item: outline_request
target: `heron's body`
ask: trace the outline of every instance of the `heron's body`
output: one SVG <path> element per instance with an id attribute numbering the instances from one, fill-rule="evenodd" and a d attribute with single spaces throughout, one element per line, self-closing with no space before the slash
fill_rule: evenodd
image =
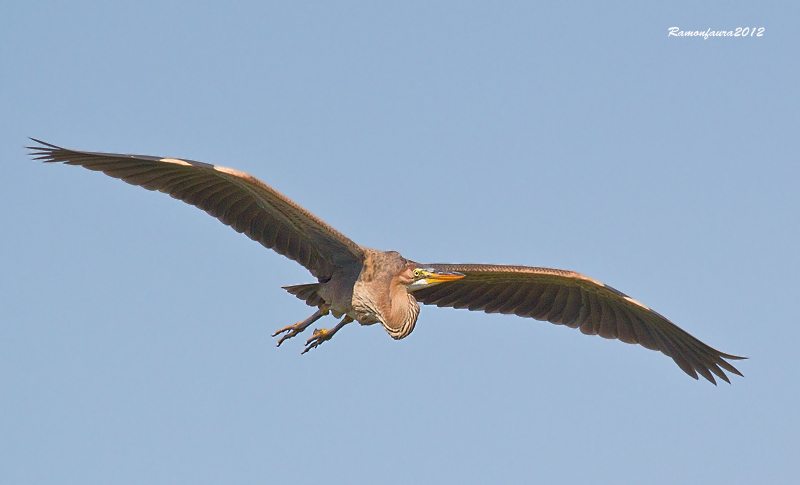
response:
<path id="1" fill-rule="evenodd" d="M 405 267 L 413 263 L 406 260 L 396 252 L 384 252 L 373 250 L 366 250 L 365 262 L 352 291 L 353 295 L 351 303 L 353 311 L 353 318 L 363 325 L 381 323 L 389 334 L 396 339 L 401 339 L 412 333 L 419 311 L 419 306 L 411 295 L 395 276 Z"/>
<path id="2" fill-rule="evenodd" d="M 319 318 L 330 313 L 343 320 L 331 330 L 316 330 L 307 343 L 303 353 L 329 339 L 343 326 L 352 321 L 365 325 L 380 323 L 392 338 L 401 339 L 413 332 L 420 310 L 419 303 L 519 315 L 576 328 L 584 333 L 641 345 L 668 355 L 688 374 L 697 379 L 698 373 L 715 384 L 714 375 L 728 381 L 725 371 L 741 375 L 727 360 L 743 358 L 720 352 L 703 343 L 655 312 L 624 294 L 591 278 L 569 271 L 522 266 L 421 264 L 406 259 L 394 251 L 385 252 L 361 247 L 276 191 L 248 174 L 195 161 L 144 156 L 72 151 L 36 140 L 41 146 L 30 147 L 36 159 L 82 166 L 148 189 L 161 191 L 202 209 L 239 232 L 303 265 L 317 278 L 317 283 L 285 287 L 288 291 L 317 309 L 308 319 L 280 330 L 275 335 L 283 334 L 277 345 L 300 333 Z"/>

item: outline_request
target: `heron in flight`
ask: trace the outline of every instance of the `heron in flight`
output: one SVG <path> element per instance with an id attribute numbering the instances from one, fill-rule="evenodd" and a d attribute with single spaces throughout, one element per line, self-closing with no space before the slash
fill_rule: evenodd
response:
<path id="1" fill-rule="evenodd" d="M 671 357 L 682 370 L 695 379 L 700 375 L 716 385 L 714 375 L 730 383 L 725 371 L 742 376 L 729 361 L 744 358 L 721 352 L 703 343 L 656 312 L 621 292 L 592 278 L 570 271 L 536 267 L 475 264 L 422 264 L 406 259 L 394 250 L 386 252 L 362 247 L 253 176 L 236 170 L 190 160 L 145 156 L 74 151 L 34 139 L 38 146 L 29 147 L 33 159 L 81 166 L 147 189 L 160 191 L 201 209 L 237 231 L 304 266 L 318 281 L 284 288 L 317 310 L 307 319 L 279 330 L 272 337 L 280 336 L 278 345 L 299 334 L 323 316 L 330 314 L 342 320 L 333 328 L 315 330 L 306 343 L 302 354 L 330 339 L 346 324 L 356 321 L 363 325 L 380 324 L 393 339 L 403 339 L 413 331 L 420 311 L 419 303 L 493 313 L 514 314 L 578 329 L 583 333 L 640 345 Z"/>

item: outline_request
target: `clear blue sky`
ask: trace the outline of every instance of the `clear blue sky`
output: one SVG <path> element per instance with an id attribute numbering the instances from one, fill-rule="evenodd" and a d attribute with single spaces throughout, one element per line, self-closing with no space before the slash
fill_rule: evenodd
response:
<path id="1" fill-rule="evenodd" d="M 5 483 L 730 483 L 798 483 L 800 442 L 797 286 L 800 230 L 800 80 L 797 5 L 784 2 L 559 3 L 556 7 L 494 1 L 491 6 L 451 2 L 233 2 L 29 2 L 0 4 L 0 390 L 0 482 Z M 395 342 L 379 327 L 348 326 L 331 341 L 303 356 L 299 337 L 276 349 L 272 331 L 307 317 L 312 310 L 279 287 L 314 281 L 305 270 L 185 204 L 82 169 L 30 162 L 23 147 L 28 135 L 75 149 L 190 158 L 246 171 L 275 187 L 362 245 L 399 252 L 415 261 L 500 263 L 573 269 L 621 289 L 721 351 L 748 356 L 732 385 L 693 381 L 662 354 L 534 320 L 424 307 L 415 332 Z M 687 30 L 765 27 L 762 38 L 668 38 L 672 26 Z"/>

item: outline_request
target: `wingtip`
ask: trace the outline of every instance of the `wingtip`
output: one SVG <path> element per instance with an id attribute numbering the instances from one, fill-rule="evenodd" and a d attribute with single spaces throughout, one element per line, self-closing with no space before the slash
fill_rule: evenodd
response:
<path id="1" fill-rule="evenodd" d="M 38 139 L 32 137 L 28 137 L 28 139 L 41 145 L 52 148 L 56 149 L 60 149 L 61 147 L 48 143 Z M 36 150 L 37 149 L 41 149 L 44 147 L 40 146 L 35 146 L 33 147 L 29 146 L 25 148 Z"/>
<path id="2" fill-rule="evenodd" d="M 721 353 L 720 355 L 725 358 L 731 360 L 747 360 L 750 358 L 743 356 L 738 356 Z"/>
<path id="3" fill-rule="evenodd" d="M 38 146 L 30 146 L 24 147 L 29 150 L 28 155 L 34 160 L 40 160 L 46 163 L 56 161 L 53 155 L 59 151 L 65 150 L 63 148 L 32 137 L 27 137 L 32 141 L 39 144 Z"/>

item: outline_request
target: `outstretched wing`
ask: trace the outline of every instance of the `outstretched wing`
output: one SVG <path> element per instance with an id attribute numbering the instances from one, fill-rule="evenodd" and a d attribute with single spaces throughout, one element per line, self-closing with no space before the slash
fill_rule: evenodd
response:
<path id="1" fill-rule="evenodd" d="M 336 267 L 363 261 L 363 252 L 358 245 L 289 199 L 250 175 L 236 170 L 195 161 L 147 156 L 83 152 L 66 149 L 34 139 L 40 146 L 29 147 L 32 158 L 49 162 L 60 162 L 102 172 L 110 176 L 147 189 L 163 192 L 205 211 L 233 229 L 303 265 L 315 276 L 322 279 L 330 277 Z"/>
<path id="2" fill-rule="evenodd" d="M 578 328 L 584 333 L 641 345 L 649 349 L 658 350 L 670 357 L 689 375 L 697 379 L 697 372 L 715 385 L 714 374 L 729 383 L 728 378 L 722 369 L 741 376 L 740 372 L 724 359 L 732 360 L 744 358 L 719 352 L 689 334 L 659 314 L 611 287 L 578 273 L 554 269 L 516 266 L 436 264 L 426 266 L 466 274 L 465 278 L 417 290 L 413 294 L 416 300 L 425 304 L 516 315 Z"/>

